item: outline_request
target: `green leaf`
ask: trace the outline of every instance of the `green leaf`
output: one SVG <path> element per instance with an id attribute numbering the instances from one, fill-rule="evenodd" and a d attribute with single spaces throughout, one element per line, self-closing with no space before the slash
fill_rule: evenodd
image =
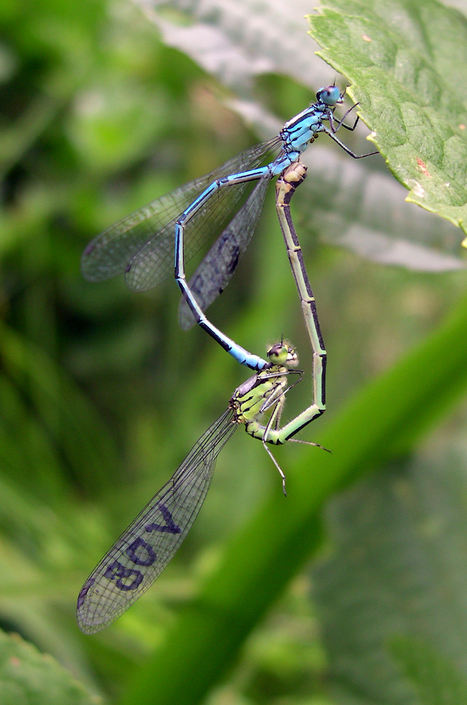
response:
<path id="1" fill-rule="evenodd" d="M 51 656 L 41 653 L 31 644 L 24 641 L 17 635 L 10 635 L 0 632 L 0 702 L 4 705 L 97 705 L 102 699 L 90 695 L 81 684 L 76 681 L 68 671 L 58 664 Z"/>
<path id="2" fill-rule="evenodd" d="M 329 677 L 331 688 L 339 703 L 356 705 L 379 704 L 403 705 L 417 703 L 412 684 L 420 692 L 421 702 L 429 705 L 466 702 L 466 698 L 443 699 L 442 693 L 466 692 L 467 684 L 459 673 L 452 679 L 449 672 L 457 673 L 454 664 L 464 665 L 467 634 L 465 615 L 465 588 L 467 581 L 464 544 L 467 528 L 464 498 L 467 490 L 463 436 L 457 448 L 452 449 L 452 440 L 443 450 L 434 441 L 409 464 L 396 462 L 383 473 L 366 480 L 330 504 L 328 526 L 333 548 L 330 557 L 312 571 L 314 593 L 321 619 L 324 640 L 329 660 Z"/>
<path id="3" fill-rule="evenodd" d="M 467 136 L 467 20 L 457 11 L 432 0 L 421 3 L 411 0 L 376 2 L 352 0 L 331 0 L 320 11 L 320 16 L 309 16 L 312 35 L 323 48 L 319 54 L 337 70 L 344 74 L 353 84 L 348 93 L 361 104 L 359 110 L 366 124 L 374 131 L 373 140 L 387 161 L 390 169 L 410 192 L 407 199 L 449 220 L 467 232 Z"/>

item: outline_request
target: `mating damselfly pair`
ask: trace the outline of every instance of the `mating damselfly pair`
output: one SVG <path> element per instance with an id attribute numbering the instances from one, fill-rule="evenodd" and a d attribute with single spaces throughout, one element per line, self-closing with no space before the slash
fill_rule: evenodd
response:
<path id="1" fill-rule="evenodd" d="M 104 628 L 122 614 L 158 577 L 183 541 L 200 509 L 209 487 L 218 454 L 239 424 L 243 424 L 249 434 L 261 440 L 280 473 L 285 494 L 285 476 L 266 444 L 283 444 L 325 410 L 325 377 L 326 355 L 313 295 L 290 212 L 290 201 L 296 188 L 306 177 L 306 169 L 299 161 L 300 155 L 321 132 L 326 133 L 355 159 L 370 155 L 355 155 L 335 135 L 339 128 L 355 129 L 358 119 L 350 126 L 343 122 L 353 107 L 336 123 L 334 109 L 343 102 L 344 96 L 334 84 L 318 91 L 317 101 L 287 123 L 276 138 L 247 150 L 210 174 L 170 193 L 120 221 L 92 241 L 83 254 L 82 267 L 84 275 L 92 281 L 106 279 L 124 271 L 127 283 L 132 290 L 144 291 L 164 280 L 175 264 L 175 278 L 182 292 L 180 319 L 183 328 L 188 328 L 196 322 L 239 362 L 255 370 L 256 374 L 238 388 L 230 400 L 229 407 L 198 441 L 172 477 L 122 535 L 94 570 L 81 590 L 78 602 L 78 622 L 83 632 L 92 633 Z M 303 375 L 292 368 L 298 361 L 294 348 L 283 340 L 268 350 L 268 360 L 252 354 L 230 339 L 208 320 L 204 312 L 228 283 L 256 228 L 269 181 L 278 175 L 276 206 L 313 351 L 312 374 L 312 404 L 293 420 L 281 427 L 280 422 L 290 375 Z M 194 255 L 214 230 L 222 233 L 187 284 L 185 273 L 185 260 Z M 258 184 L 228 225 L 226 216 L 242 196 L 247 185 L 255 180 Z M 280 152 L 267 166 L 259 166 L 267 152 Z M 269 412 L 269 419 L 263 424 L 262 416 Z"/>

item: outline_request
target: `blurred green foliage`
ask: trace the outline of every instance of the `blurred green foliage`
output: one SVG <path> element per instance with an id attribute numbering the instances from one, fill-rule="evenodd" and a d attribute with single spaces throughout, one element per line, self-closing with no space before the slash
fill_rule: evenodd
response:
<path id="1" fill-rule="evenodd" d="M 80 635 L 74 617 L 75 598 L 86 576 L 119 533 L 174 470 L 197 438 L 225 407 L 233 389 L 247 376 L 198 329 L 183 334 L 177 327 L 178 289 L 170 281 L 144 296 L 128 292 L 121 277 L 96 286 L 81 280 L 79 258 L 87 241 L 112 222 L 172 188 L 211 169 L 256 140 L 218 98 L 224 91 L 188 57 L 160 42 L 155 28 L 134 5 L 91 0 L 79 4 L 37 0 L 33 3 L 6 2 L 1 4 L 0 81 L 0 172 L 3 178 L 0 236 L 0 617 L 4 630 L 16 632 L 56 658 L 92 690 L 114 699 L 123 691 L 129 675 L 162 640 L 178 608 L 187 603 L 218 564 L 225 542 L 252 517 L 265 496 L 280 494 L 280 480 L 261 446 L 238 432 L 221 455 L 212 488 L 202 512 L 180 552 L 157 585 L 112 628 L 92 638 Z M 335 248 L 318 246 L 312 229 L 304 247 L 329 354 L 329 412 L 305 436 L 317 442 L 336 412 L 365 381 L 377 377 L 439 324 L 466 287 L 463 272 L 432 275 L 379 267 Z M 313 603 L 309 598 L 309 575 L 298 576 L 274 610 L 247 643 L 238 666 L 212 697 L 212 702 L 328 705 L 327 662 Z M 305 370 L 310 366 L 300 312 L 270 197 L 260 231 L 226 294 L 212 307 L 212 319 L 247 348 L 259 352 L 284 333 L 297 344 Z M 286 117 L 302 107 L 304 88 L 283 76 L 258 78 L 258 93 L 274 92 L 269 104 Z M 293 501 L 293 474 L 298 448 L 289 446 L 277 453 L 290 481 L 289 503 Z M 291 414 L 306 403 L 310 390 L 306 381 L 288 401 Z M 463 411 L 445 425 L 465 430 Z M 308 467 L 313 472 L 314 449 L 307 449 Z"/>

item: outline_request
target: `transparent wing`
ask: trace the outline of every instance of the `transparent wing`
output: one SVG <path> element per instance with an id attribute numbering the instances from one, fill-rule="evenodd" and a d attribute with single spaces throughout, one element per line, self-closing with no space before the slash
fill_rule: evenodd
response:
<path id="1" fill-rule="evenodd" d="M 89 634 L 102 630 L 128 609 L 153 583 L 164 569 L 182 543 L 198 514 L 210 485 L 218 454 L 237 427 L 231 409 L 227 409 L 199 439 L 171 478 L 130 525 L 103 558 L 86 581 L 78 597 L 77 614 L 78 623 L 83 632 Z"/>
<path id="2" fill-rule="evenodd" d="M 258 166 L 263 161 L 265 154 L 278 144 L 276 139 L 255 146 L 237 156 L 209 174 L 174 190 L 120 220 L 92 240 L 84 250 L 81 262 L 83 276 L 91 281 L 101 281 L 126 271 L 126 280 L 130 289 L 141 291 L 146 290 L 165 280 L 173 271 L 174 232 L 176 221 L 184 210 L 216 179 Z M 213 198 L 194 220 L 186 235 L 186 259 L 192 257 L 210 236 L 213 229 L 223 222 L 243 192 L 245 186 L 225 190 L 219 198 Z"/>
<path id="3" fill-rule="evenodd" d="M 219 237 L 214 244 L 195 272 L 189 284 L 191 290 L 201 309 L 205 311 L 229 283 L 241 258 L 246 250 L 256 229 L 262 211 L 267 188 L 271 178 L 270 174 L 265 174 L 254 189 L 245 203 Z M 193 326 L 196 322 L 190 309 L 183 298 L 179 310 L 179 321 L 182 329 L 187 330 Z"/>

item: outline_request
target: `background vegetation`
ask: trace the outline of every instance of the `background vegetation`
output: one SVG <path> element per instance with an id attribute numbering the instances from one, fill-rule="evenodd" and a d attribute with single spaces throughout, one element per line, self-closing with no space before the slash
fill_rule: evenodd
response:
<path id="1" fill-rule="evenodd" d="M 170 475 L 246 375 L 199 330 L 183 333 L 177 327 L 178 291 L 171 280 L 146 295 L 129 293 L 121 277 L 99 285 L 85 282 L 78 271 L 81 252 L 91 238 L 115 220 L 178 185 L 212 169 L 253 142 L 275 133 L 282 122 L 306 107 L 318 87 L 334 80 L 336 72 L 316 57 L 303 15 L 313 7 L 302 1 L 136 4 L 99 0 L 77 3 L 37 0 L 33 3 L 2 2 L 0 161 L 3 188 L 0 229 L 0 615 L 3 631 L 18 633 L 35 647 L 5 635 L 0 643 L 0 702 L 107 702 L 314 705 L 382 703 L 463 703 L 467 686 L 466 456 L 467 308 L 460 226 L 465 222 L 466 22 L 463 16 L 435 2 L 334 2 L 311 24 L 328 60 L 355 85 L 354 94 L 392 171 L 411 191 L 411 199 L 444 216 L 445 220 L 403 201 L 407 193 L 378 157 L 356 163 L 323 137 L 309 151 L 310 177 L 293 204 L 329 352 L 328 413 L 303 435 L 332 449 L 333 456 L 291 444 L 276 453 L 288 477 L 288 499 L 282 497 L 279 479 L 262 447 L 238 431 L 222 453 L 207 501 L 184 546 L 154 588 L 111 628 L 91 638 L 79 633 L 74 616 L 76 596 L 88 573 L 119 533 Z M 212 319 L 248 349 L 259 352 L 284 333 L 297 344 L 305 371 L 311 364 L 298 303 L 275 216 L 271 192 L 258 233 L 229 288 L 212 309 Z M 309 378 L 288 399 L 288 415 L 304 407 L 309 398 Z M 367 151 L 366 129 L 342 137 L 358 152 Z M 52 654 L 66 670 L 38 653 Z M 368 469 L 379 472 L 354 482 Z"/>

